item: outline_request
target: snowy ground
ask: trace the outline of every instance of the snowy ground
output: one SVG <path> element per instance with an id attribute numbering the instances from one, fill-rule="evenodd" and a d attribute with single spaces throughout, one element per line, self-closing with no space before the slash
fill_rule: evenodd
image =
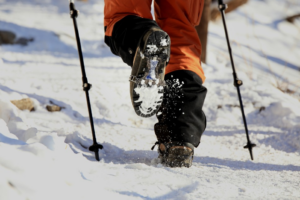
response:
<path id="1" fill-rule="evenodd" d="M 87 3 L 75 2 L 81 13 L 78 21 L 89 82 L 93 84 L 90 94 L 98 142 L 103 144 L 104 149 L 100 151 L 101 161 L 96 163 L 93 154 L 86 149 L 92 142 L 84 93 L 81 86 L 81 76 L 72 23 L 68 12 L 68 1 L 54 0 L 0 0 L 0 29 L 14 31 L 20 37 L 32 37 L 36 40 L 25 47 L 5 45 L 0 48 L 0 199 L 85 199 L 89 198 L 110 199 L 281 199 L 300 199 L 300 104 L 299 100 L 300 74 L 300 23 L 291 24 L 281 20 L 287 16 L 296 13 L 300 10 L 299 0 L 252 0 L 245 6 L 227 15 L 228 27 L 239 77 L 244 81 L 242 92 L 251 140 L 258 145 L 254 150 L 254 161 L 250 161 L 248 151 L 242 148 L 246 141 L 235 89 L 232 84 L 232 76 L 222 24 L 218 21 L 210 24 L 210 30 L 208 52 L 208 64 L 203 66 L 207 77 L 205 85 L 209 91 L 204 108 L 208 118 L 208 125 L 202 139 L 201 145 L 196 150 L 192 168 L 167 168 L 156 162 L 157 152 L 149 150 L 156 140 L 153 130 L 153 125 L 156 121 L 155 117 L 147 119 L 137 117 L 131 107 L 128 78 L 131 70 L 118 58 L 112 55 L 103 40 L 103 1 L 91 0 Z M 9 101 L 28 97 L 34 100 L 36 111 L 32 112 L 19 110 Z M 49 113 L 45 108 L 51 101 L 66 108 L 60 112 Z M 285 87 L 296 92 L 292 95 L 281 92 L 277 87 Z"/>

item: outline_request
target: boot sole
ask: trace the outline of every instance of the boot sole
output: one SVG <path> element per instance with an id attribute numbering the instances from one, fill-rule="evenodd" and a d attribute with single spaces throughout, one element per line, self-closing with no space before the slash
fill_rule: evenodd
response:
<path id="1" fill-rule="evenodd" d="M 142 39 L 138 48 L 137 48 L 133 63 L 131 75 L 130 80 L 130 92 L 132 104 L 137 115 L 144 117 L 151 117 L 157 112 L 161 105 L 162 101 L 164 88 L 165 84 L 164 79 L 166 63 L 169 61 L 170 53 L 170 41 L 169 36 L 165 32 L 160 29 L 156 28 L 151 28 L 145 35 Z"/>

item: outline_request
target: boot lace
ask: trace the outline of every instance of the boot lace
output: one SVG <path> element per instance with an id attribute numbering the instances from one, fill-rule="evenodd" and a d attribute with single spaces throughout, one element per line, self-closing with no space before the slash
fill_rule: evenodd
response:
<path id="1" fill-rule="evenodd" d="M 160 142 L 156 141 L 158 142 L 154 142 L 156 143 L 152 146 L 151 150 L 154 150 L 155 146 L 160 144 Z"/>

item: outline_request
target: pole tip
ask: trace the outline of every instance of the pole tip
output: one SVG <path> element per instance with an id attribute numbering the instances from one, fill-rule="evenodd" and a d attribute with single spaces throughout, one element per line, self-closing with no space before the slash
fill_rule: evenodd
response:
<path id="1" fill-rule="evenodd" d="M 248 148 L 250 154 L 251 160 L 254 160 L 253 156 L 253 152 L 252 151 L 253 147 L 254 147 L 257 145 L 250 142 L 249 141 L 245 147 L 244 145 L 244 148 Z"/>

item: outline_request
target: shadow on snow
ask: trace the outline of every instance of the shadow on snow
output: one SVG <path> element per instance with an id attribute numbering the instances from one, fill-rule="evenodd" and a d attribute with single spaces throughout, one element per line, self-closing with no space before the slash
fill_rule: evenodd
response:
<path id="1" fill-rule="evenodd" d="M 78 58 L 78 53 L 76 45 L 75 34 L 73 31 L 70 35 L 65 33 L 57 33 L 50 31 L 33 28 L 30 28 L 16 24 L 8 22 L 0 21 L 0 26 L 2 30 L 12 31 L 19 37 L 33 38 L 35 40 L 33 42 L 29 42 L 27 46 L 13 45 L 3 45 L 2 47 L 4 51 L 8 52 L 31 53 L 39 53 L 51 55 L 55 57 L 62 58 Z M 87 58 L 95 58 L 114 57 L 114 56 L 104 42 L 104 37 L 103 39 L 94 41 L 81 39 L 81 44 L 83 51 L 83 56 Z M 70 45 L 64 42 L 60 37 L 68 38 Z M 70 25 L 72 22 L 70 19 Z"/>

